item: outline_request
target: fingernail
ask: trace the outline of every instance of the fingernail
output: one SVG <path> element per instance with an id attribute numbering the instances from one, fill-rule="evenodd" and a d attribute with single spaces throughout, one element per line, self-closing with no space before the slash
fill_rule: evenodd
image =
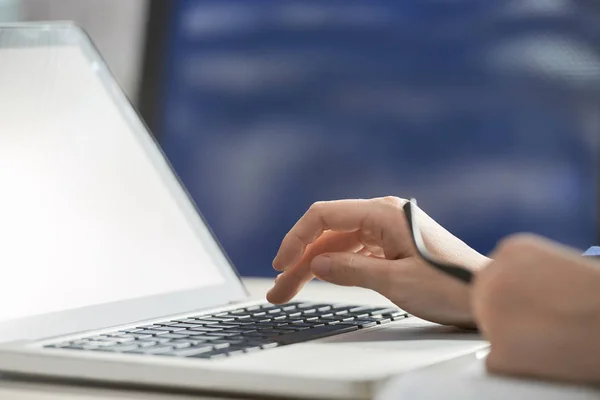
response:
<path id="1" fill-rule="evenodd" d="M 332 262 L 331 258 L 326 255 L 321 255 L 314 258 L 311 263 L 311 269 L 316 276 L 321 277 L 326 277 L 329 273 L 331 268 Z"/>

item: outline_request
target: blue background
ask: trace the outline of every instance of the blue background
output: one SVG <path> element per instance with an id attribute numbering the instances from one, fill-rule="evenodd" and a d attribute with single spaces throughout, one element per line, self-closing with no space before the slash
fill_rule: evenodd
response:
<path id="1" fill-rule="evenodd" d="M 270 265 L 281 238 L 310 205 L 317 200 L 385 196 L 416 197 L 424 210 L 473 247 L 487 254 L 502 236 L 519 231 L 537 232 L 582 249 L 596 241 L 596 184 L 598 177 L 598 106 L 600 102 L 600 11 L 587 1 L 567 3 L 566 9 L 550 6 L 559 3 L 499 0 L 446 2 L 419 0 L 388 1 L 179 0 L 173 2 L 175 7 L 164 78 L 163 123 L 158 132 L 163 149 L 242 275 L 274 276 Z"/>

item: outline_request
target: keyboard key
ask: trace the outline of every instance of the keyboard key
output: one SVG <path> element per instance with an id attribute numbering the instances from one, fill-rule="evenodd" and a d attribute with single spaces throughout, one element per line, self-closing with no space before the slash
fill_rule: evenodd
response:
<path id="1" fill-rule="evenodd" d="M 375 315 L 370 317 L 375 320 L 376 320 L 378 324 L 383 324 L 391 322 L 393 320 L 390 318 L 388 318 L 380 316 Z"/>
<path id="2" fill-rule="evenodd" d="M 369 318 L 370 316 L 370 314 L 365 312 L 359 312 L 355 313 L 351 312 L 347 314 L 350 316 L 352 316 L 355 318 Z"/>
<path id="3" fill-rule="evenodd" d="M 301 324 L 305 323 L 305 322 L 304 318 L 288 318 L 282 321 L 289 323 L 287 324 Z"/>
<path id="4" fill-rule="evenodd" d="M 200 325 L 198 324 L 180 323 L 176 324 L 171 327 L 179 328 L 183 328 L 185 329 L 192 328 L 196 328 Z"/>
<path id="5" fill-rule="evenodd" d="M 251 325 L 255 323 L 256 322 L 250 321 L 242 321 L 236 320 L 236 321 L 218 324 L 214 325 L 224 329 L 241 327 Z M 208 325 L 211 326 L 213 325 Z"/>
<path id="6" fill-rule="evenodd" d="M 232 348 L 227 349 L 227 355 L 230 356 L 234 356 L 242 354 L 246 353 L 245 352 L 243 347 L 235 348 L 232 347 Z"/>
<path id="7" fill-rule="evenodd" d="M 100 341 L 113 342 L 111 343 L 124 342 L 128 340 L 128 339 L 127 338 L 123 338 L 107 336 L 101 336 L 103 337 L 98 337 L 94 338 L 95 340 Z M 129 340 L 135 340 L 135 338 L 130 338 Z M 80 343 L 82 342 L 80 341 L 76 341 Z"/>
<path id="8" fill-rule="evenodd" d="M 274 348 L 279 346 L 279 343 L 275 342 L 267 342 L 265 343 L 260 344 L 260 345 L 261 348 L 266 349 Z"/>
<path id="9" fill-rule="evenodd" d="M 297 309 L 301 309 L 310 308 L 314 307 L 315 304 L 314 303 L 307 302 L 303 303 L 297 304 Z"/>
<path id="10" fill-rule="evenodd" d="M 82 350 L 86 350 L 87 348 L 83 345 L 82 345 L 70 344 L 72 345 L 62 346 L 61 349 L 69 349 Z M 93 349 L 101 349 L 101 347 L 97 347 Z"/>
<path id="11" fill-rule="evenodd" d="M 86 348 L 101 347 L 114 346 L 114 342 L 102 341 L 84 341 L 83 343 L 77 344 L 82 346 Z M 68 346 L 70 344 L 68 344 L 64 346 Z M 56 345 L 55 345 L 57 347 L 61 347 Z"/>
<path id="12" fill-rule="evenodd" d="M 280 318 L 285 318 L 288 316 L 287 313 L 283 312 L 279 312 L 277 313 L 267 314 L 266 317 L 269 318 L 274 319 L 279 317 Z"/>
<path id="13" fill-rule="evenodd" d="M 244 309 L 237 309 L 235 310 L 229 311 L 229 314 L 234 314 L 232 315 L 241 314 L 247 314 L 247 311 Z"/>
<path id="14" fill-rule="evenodd" d="M 229 329 L 225 332 L 230 333 L 235 333 L 239 335 L 242 334 L 246 334 L 251 332 L 255 332 L 258 330 L 252 329 Z"/>
<path id="15" fill-rule="evenodd" d="M 222 346 L 227 345 L 226 347 L 231 346 L 238 346 L 248 342 L 245 338 L 241 338 L 236 340 L 230 339 L 217 340 L 213 342 L 210 343 L 216 345 L 214 346 L 221 345 L 219 348 L 225 348 Z"/>
<path id="16" fill-rule="evenodd" d="M 276 336 L 272 339 L 278 343 L 287 345 L 330 336 L 353 331 L 358 330 L 358 326 L 326 325 L 312 329 L 294 332 L 279 336 Z"/>
<path id="17" fill-rule="evenodd" d="M 299 326 L 296 324 L 294 325 L 287 325 L 289 326 L 279 328 L 280 330 L 291 331 L 298 331 L 312 328 L 312 326 Z"/>
<path id="18" fill-rule="evenodd" d="M 252 319 L 252 321 L 254 324 L 259 323 L 267 323 L 271 322 L 272 319 L 270 318 L 254 318 L 256 319 Z"/>
<path id="19" fill-rule="evenodd" d="M 201 353 L 190 357 L 196 358 L 213 359 L 224 358 L 228 356 L 227 352 L 227 348 L 223 349 L 216 349 L 209 352 L 207 352 Z"/>
<path id="20" fill-rule="evenodd" d="M 204 318 L 198 321 L 209 321 L 224 322 L 228 322 L 235 321 L 235 318 L 229 317 L 207 317 L 209 318 Z"/>
<path id="21" fill-rule="evenodd" d="M 213 322 L 198 320 L 200 319 L 191 318 L 187 318 L 189 319 L 183 319 L 179 321 L 176 322 L 179 324 L 189 324 L 198 326 L 201 325 L 207 325 Z"/>
<path id="22" fill-rule="evenodd" d="M 188 331 L 187 333 L 191 340 L 201 340 L 206 341 L 215 340 L 216 336 L 217 338 L 219 336 L 210 335 L 206 335 L 209 333 L 208 332 Z"/>
<path id="23" fill-rule="evenodd" d="M 145 354 L 158 354 L 165 353 L 169 352 L 173 350 L 173 347 L 169 345 L 158 345 L 158 346 L 143 348 L 138 350 Z"/>
<path id="24" fill-rule="evenodd" d="M 144 330 L 139 333 L 143 334 L 158 335 L 163 335 L 168 333 L 168 331 L 150 330 L 149 328 L 148 330 Z"/>
<path id="25" fill-rule="evenodd" d="M 294 310 L 298 307 L 297 306 L 296 304 L 288 304 L 290 305 L 285 305 L 281 307 L 280 308 L 285 311 L 289 311 Z"/>
<path id="26" fill-rule="evenodd" d="M 140 342 L 141 341 L 152 341 L 158 343 L 165 343 L 170 341 L 172 339 L 159 337 L 153 336 L 152 336 L 148 338 L 142 338 L 137 340 L 136 343 Z"/>
<path id="27" fill-rule="evenodd" d="M 109 337 L 105 335 L 98 335 L 100 336 L 96 336 L 89 338 L 89 339 L 97 341 L 102 341 L 107 339 Z"/>
<path id="28" fill-rule="evenodd" d="M 252 314 L 251 313 L 252 317 L 258 317 L 265 316 L 266 314 L 266 312 L 262 311 L 260 312 L 256 312 Z"/>
<path id="29" fill-rule="evenodd" d="M 113 340 L 113 339 L 121 343 L 124 343 L 134 341 L 136 340 L 136 338 L 130 335 L 115 335 L 117 336 L 112 336 L 106 339 L 109 340 Z"/>
<path id="30" fill-rule="evenodd" d="M 228 312 L 222 312 L 218 313 L 211 315 L 214 317 L 218 317 L 227 316 L 228 314 Z"/>
<path id="31" fill-rule="evenodd" d="M 170 342 L 169 343 L 169 344 L 177 348 L 181 348 L 191 346 L 193 346 L 205 343 L 212 343 L 212 341 L 199 340 L 191 339 L 176 339 Z"/>
<path id="32" fill-rule="evenodd" d="M 151 347 L 156 345 L 160 343 L 161 342 L 156 341 L 152 341 L 140 340 L 135 343 L 140 347 Z"/>
<path id="33" fill-rule="evenodd" d="M 126 352 L 138 349 L 140 347 L 135 344 L 122 344 L 124 345 L 119 345 L 107 347 L 101 347 L 95 348 L 98 350 L 104 351 L 121 352 Z"/>
<path id="34" fill-rule="evenodd" d="M 155 328 L 155 330 L 158 330 L 170 332 L 175 332 L 182 331 L 186 330 L 186 328 L 173 326 L 162 326 L 164 327 Z"/>
<path id="35" fill-rule="evenodd" d="M 272 324 L 264 323 L 258 323 L 253 325 L 253 327 L 256 329 L 268 329 L 273 327 L 273 325 Z"/>
<path id="36" fill-rule="evenodd" d="M 332 309 L 331 309 L 333 313 L 340 311 L 353 309 L 358 307 L 360 306 L 346 305 L 332 305 Z"/>
<path id="37" fill-rule="evenodd" d="M 164 334 L 166 335 L 161 335 L 161 338 L 176 339 L 183 339 L 188 337 L 188 335 L 184 334 Z"/>
<path id="38" fill-rule="evenodd" d="M 192 346 L 185 349 L 180 350 L 176 350 L 169 353 L 175 356 L 183 357 L 187 357 L 194 356 L 199 354 L 208 352 L 213 350 L 213 346 L 209 345 L 199 345 L 197 346 Z"/>
<path id="39" fill-rule="evenodd" d="M 266 335 L 261 331 L 257 331 L 255 332 L 249 332 L 244 334 L 245 337 L 255 338 L 258 337 L 265 337 Z"/>
<path id="40" fill-rule="evenodd" d="M 409 317 L 409 314 L 402 312 L 400 312 L 396 314 L 398 315 L 394 315 L 390 318 L 394 321 L 404 319 Z"/>
<path id="41" fill-rule="evenodd" d="M 212 325 L 210 326 L 205 327 L 199 326 L 200 327 L 191 328 L 190 330 L 194 331 L 211 332 L 223 331 L 223 328 L 217 325 Z"/>
<path id="42" fill-rule="evenodd" d="M 146 329 L 152 329 L 160 327 L 160 325 L 154 324 L 152 325 L 148 325 L 136 327 L 139 329 L 145 330 Z"/>
<path id="43" fill-rule="evenodd" d="M 377 314 L 385 315 L 386 316 L 390 316 L 399 312 L 400 312 L 400 310 L 396 308 L 385 308 L 387 309 L 380 310 L 377 312 L 373 312 L 371 313 L 372 315 Z"/>
<path id="44" fill-rule="evenodd" d="M 237 333 L 226 331 L 222 331 L 220 332 L 204 332 L 203 331 L 204 335 L 211 337 L 227 337 L 239 335 Z"/>
<path id="45" fill-rule="evenodd" d="M 327 317 L 331 317 L 335 315 L 331 312 L 322 312 L 324 313 L 320 313 L 316 314 L 320 317 L 319 318 Z"/>
<path id="46" fill-rule="evenodd" d="M 213 348 L 216 349 L 223 349 L 229 347 L 231 344 L 228 342 L 213 342 Z"/>
<path id="47" fill-rule="evenodd" d="M 340 325 L 353 325 L 357 326 L 362 329 L 363 328 L 365 328 L 375 326 L 378 324 L 377 320 L 362 320 L 356 319 L 356 320 L 345 322 L 341 322 Z"/>
<path id="48" fill-rule="evenodd" d="M 354 313 L 359 312 L 365 312 L 371 315 L 373 315 L 391 313 L 398 311 L 398 309 L 396 308 L 382 307 L 378 307 L 360 306 L 362 307 L 357 307 L 350 310 L 349 311 Z"/>
<path id="49" fill-rule="evenodd" d="M 253 305 L 255 306 L 250 306 L 245 308 L 246 311 L 255 311 L 261 309 L 261 306 L 259 305 Z"/>
<path id="50" fill-rule="evenodd" d="M 277 308 L 278 307 L 272 304 L 268 303 L 266 304 L 264 304 L 259 307 L 263 310 L 265 310 L 275 308 Z"/>

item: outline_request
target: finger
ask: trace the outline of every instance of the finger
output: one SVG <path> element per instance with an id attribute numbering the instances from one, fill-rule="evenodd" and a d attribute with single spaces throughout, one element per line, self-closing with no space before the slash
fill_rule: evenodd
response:
<path id="1" fill-rule="evenodd" d="M 342 286 L 356 286 L 371 289 L 380 292 L 385 292 L 389 284 L 389 278 L 392 267 L 391 260 L 370 257 L 355 253 L 345 252 L 343 253 L 328 253 L 315 257 L 311 263 L 311 270 L 315 276 L 322 280 Z"/>
<path id="2" fill-rule="evenodd" d="M 329 230 L 341 232 L 353 232 L 361 230 L 375 238 L 383 249 L 387 258 L 393 258 L 405 251 L 408 244 L 403 239 L 403 234 L 406 230 L 402 207 L 404 200 L 392 198 L 365 200 L 344 200 L 316 203 L 305 213 L 284 238 L 277 255 L 273 262 L 274 269 L 283 270 L 297 263 L 302 257 L 307 247 L 321 236 L 325 230 Z"/>
<path id="3" fill-rule="evenodd" d="M 267 294 L 267 300 L 272 303 L 279 304 L 287 302 L 293 298 L 307 282 L 313 279 L 314 276 L 310 270 L 310 263 L 316 255 L 328 252 L 360 251 L 363 247 L 358 238 L 356 233 L 343 233 L 329 231 L 323 234 L 321 238 L 310 246 L 299 263 L 278 276 L 273 287 Z"/>

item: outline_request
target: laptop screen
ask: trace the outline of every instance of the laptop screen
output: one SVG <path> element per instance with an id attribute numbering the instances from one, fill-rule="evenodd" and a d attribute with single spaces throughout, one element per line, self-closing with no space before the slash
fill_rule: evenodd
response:
<path id="1" fill-rule="evenodd" d="M 111 94 L 110 86 L 101 77 L 104 66 L 99 60 L 93 61 L 77 43 L 48 46 L 3 46 L 0 40 L 0 257 L 0 303 L 11 307 L 0 307 L 0 321 L 173 292 L 224 284 L 228 274 L 218 264 L 227 264 L 216 244 L 180 188 L 173 191 L 173 177 L 148 150 L 154 146 L 147 133 L 134 128 L 131 121 L 138 122 L 130 108 L 120 107 Z"/>

